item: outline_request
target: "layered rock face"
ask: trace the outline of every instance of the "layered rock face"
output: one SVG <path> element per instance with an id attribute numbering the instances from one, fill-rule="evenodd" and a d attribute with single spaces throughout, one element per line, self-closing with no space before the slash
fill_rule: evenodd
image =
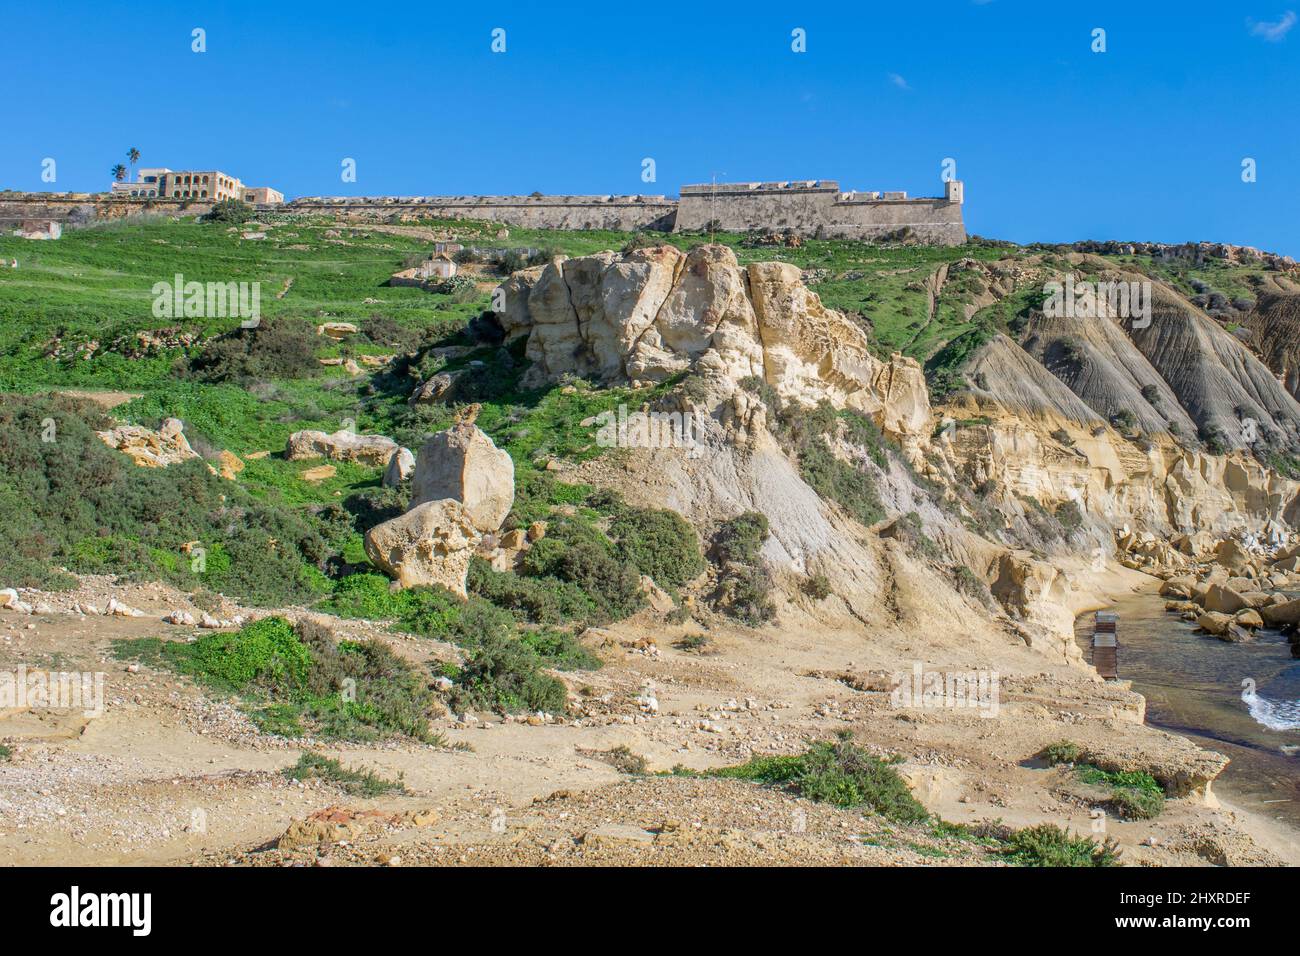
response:
<path id="1" fill-rule="evenodd" d="M 741 267 L 730 248 L 704 244 L 686 253 L 669 246 L 556 260 L 546 266 L 517 272 L 499 288 L 497 315 L 509 340 L 527 336 L 530 384 L 539 385 L 572 374 L 606 382 L 658 382 L 690 370 L 725 385 L 751 377 L 761 378 L 785 401 L 811 407 L 824 399 L 839 408 L 850 407 L 874 417 L 886 432 L 911 443 L 929 431 L 930 407 L 922 369 L 914 360 L 897 355 L 884 363 L 871 354 L 866 334 L 842 313 L 824 307 L 817 295 L 804 287 L 798 267 L 783 262 L 763 262 Z"/>

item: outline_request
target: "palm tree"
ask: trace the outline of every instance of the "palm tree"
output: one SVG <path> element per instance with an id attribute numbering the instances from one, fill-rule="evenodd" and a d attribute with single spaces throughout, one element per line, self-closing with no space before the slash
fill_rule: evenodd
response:
<path id="1" fill-rule="evenodd" d="M 127 154 L 129 161 L 133 166 L 137 163 L 140 157 L 140 153 L 138 149 L 132 146 L 128 151 Z"/>
<path id="2" fill-rule="evenodd" d="M 127 173 L 127 169 L 125 165 L 118 163 L 111 168 L 110 172 L 116 181 L 121 182 L 125 180 Z"/>

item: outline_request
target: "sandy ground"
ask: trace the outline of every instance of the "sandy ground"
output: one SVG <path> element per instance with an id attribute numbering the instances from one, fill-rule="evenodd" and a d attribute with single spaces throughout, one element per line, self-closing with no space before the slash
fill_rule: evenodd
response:
<path id="1" fill-rule="evenodd" d="M 988 665 L 1000 671 L 1001 690 L 997 717 L 967 708 L 898 708 L 878 686 L 888 666 L 904 672 L 912 650 L 892 636 L 806 629 L 798 607 L 783 607 L 781 625 L 755 632 L 714 626 L 707 654 L 677 649 L 672 642 L 699 625 L 669 626 L 653 610 L 585 638 L 608 662 L 601 671 L 562 675 L 584 703 L 580 713 L 537 726 L 488 715 L 439 719 L 434 727 L 467 751 L 405 743 L 341 746 L 260 736 L 232 700 L 211 699 L 182 677 L 113 658 L 112 640 L 152 635 L 183 639 L 197 631 L 160 622 L 163 613 L 190 606 L 183 595 L 161 585 L 118 585 L 107 579 L 85 579 L 79 592 L 23 595 L 49 612 L 29 616 L 0 610 L 0 667 L 105 673 L 105 711 L 0 709 L 0 738 L 14 753 L 0 764 L 0 856 L 16 864 L 474 864 L 556 863 L 998 864 L 1001 860 L 974 842 L 936 838 L 928 827 L 903 827 L 739 781 L 625 775 L 604 753 L 620 745 L 645 758 L 651 771 L 739 764 L 755 753 L 793 753 L 842 729 L 877 751 L 902 756 L 901 770 L 923 802 L 950 822 L 1053 823 L 1089 834 L 1097 795 L 1082 791 L 1066 769 L 1046 767 L 1034 756 L 1044 745 L 1066 738 L 1137 753 L 1156 761 L 1189 759 L 1190 743 L 1139 724 L 1142 698 L 1069 662 L 1047 660 L 1011 633 Z M 1296 864 L 1295 836 L 1198 793 L 1173 800 L 1154 822 L 1104 821 L 1128 864 Z M 371 799 L 350 798 L 328 784 L 292 782 L 280 773 L 309 748 L 404 781 L 408 793 Z M 455 649 L 440 642 L 391 634 L 382 624 L 329 619 L 339 637 L 382 637 L 409 659 L 451 658 Z M 70 613 L 75 603 L 103 608 L 110 596 L 144 612 L 140 618 Z M 310 816 L 307 839 L 280 836 Z M 640 701 L 649 690 L 658 701 L 658 713 L 646 713 Z"/>

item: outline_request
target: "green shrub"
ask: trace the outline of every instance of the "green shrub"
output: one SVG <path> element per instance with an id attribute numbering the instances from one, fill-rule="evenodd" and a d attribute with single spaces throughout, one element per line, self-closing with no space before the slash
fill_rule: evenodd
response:
<path id="1" fill-rule="evenodd" d="M 1082 509 L 1076 501 L 1071 500 L 1060 503 L 1056 508 L 1054 513 L 1063 530 L 1068 534 L 1075 532 L 1082 526 L 1084 517 Z"/>
<path id="2" fill-rule="evenodd" d="M 563 683 L 542 671 L 542 661 L 530 647 L 494 629 L 487 629 L 477 637 L 455 677 L 456 683 L 449 693 L 449 702 L 455 710 L 486 709 L 507 713 L 526 711 L 565 712 L 567 705 L 567 692 Z"/>
<path id="3" fill-rule="evenodd" d="M 757 512 L 749 511 L 723 522 L 715 537 L 713 547 L 715 555 L 720 563 L 732 562 L 751 564 L 757 561 L 760 549 L 769 536 L 770 532 L 766 516 Z"/>
<path id="4" fill-rule="evenodd" d="M 389 793 L 405 793 L 406 789 L 400 778 L 396 781 L 386 780 L 372 771 L 344 768 L 339 760 L 304 751 L 295 766 L 284 769 L 283 774 L 288 779 L 303 781 L 310 780 L 322 780 L 334 785 L 347 794 L 360 797 L 374 797 Z"/>
<path id="5" fill-rule="evenodd" d="M 1064 763 L 1069 764 L 1078 764 L 1082 758 L 1082 749 L 1075 743 L 1063 740 L 1045 747 L 1038 755 L 1052 765 Z"/>
<path id="6" fill-rule="evenodd" d="M 961 593 L 988 607 L 992 604 L 992 596 L 986 583 L 966 565 L 956 565 L 952 569 L 954 587 Z"/>
<path id="7" fill-rule="evenodd" d="M 280 318 L 275 320 L 265 320 L 250 329 L 242 327 L 217 336 L 207 342 L 198 354 L 179 365 L 181 376 L 204 382 L 241 384 L 273 378 L 307 378 L 319 371 L 316 354 L 318 338 L 313 327 L 302 319 Z"/>
<path id="8" fill-rule="evenodd" d="M 0 579 L 12 586 L 46 586 L 68 581 L 54 569 L 61 565 L 79 573 L 108 573 L 166 581 L 188 590 L 220 591 L 246 603 L 281 606 L 312 600 L 323 590 L 319 569 L 330 557 L 329 544 L 303 516 L 278 503 L 256 499 L 242 486 L 210 473 L 205 463 L 194 459 L 158 469 L 135 466 L 125 455 L 107 447 L 94 432 L 112 426 L 101 410 L 88 403 L 58 396 L 5 396 L 0 401 Z M 181 548 L 197 540 L 205 553 L 202 564 Z"/>
<path id="9" fill-rule="evenodd" d="M 518 637 L 521 643 L 532 650 L 546 666 L 562 670 L 595 670 L 604 665 L 601 659 L 589 651 L 572 635 L 567 632 L 549 628 L 542 628 L 537 630 L 525 631 Z"/>
<path id="10" fill-rule="evenodd" d="M 772 581 L 765 569 L 756 567 L 742 567 L 728 570 L 721 579 L 716 600 L 723 612 L 749 627 L 760 627 L 776 617 L 776 607 L 771 599 Z"/>
<path id="11" fill-rule="evenodd" d="M 815 600 L 820 601 L 830 596 L 832 591 L 829 579 L 825 574 L 817 573 L 806 578 L 802 585 L 803 592 Z"/>
<path id="12" fill-rule="evenodd" d="M 270 617 L 247 625 L 236 633 L 214 633 L 205 635 L 194 643 L 187 670 L 217 685 L 239 690 L 256 683 L 270 689 L 282 688 L 294 691 L 302 688 L 312 663 L 311 652 L 298 638 L 290 624 L 282 618 Z"/>
<path id="13" fill-rule="evenodd" d="M 712 645 L 712 639 L 706 635 L 698 633 L 684 635 L 673 643 L 673 647 L 686 652 L 703 653 L 710 649 Z"/>
<path id="14" fill-rule="evenodd" d="M 616 515 L 609 529 L 609 534 L 616 544 L 616 555 L 634 565 L 642 574 L 649 575 L 660 587 L 671 588 L 681 587 L 699 575 L 705 568 L 697 532 L 682 516 L 673 511 L 635 508 L 624 508 Z"/>
<path id="15" fill-rule="evenodd" d="M 1035 867 L 1106 867 L 1118 865 L 1119 852 L 1111 840 L 1099 844 L 1091 839 L 1073 835 L 1052 824 L 1042 824 L 1019 830 L 1009 836 L 1006 847 L 1001 851 L 1013 864 Z"/>
<path id="16" fill-rule="evenodd" d="M 619 745 L 605 752 L 602 756 L 621 773 L 632 775 L 643 775 L 647 772 L 648 766 L 646 758 L 634 752 L 626 745 Z"/>
<path id="17" fill-rule="evenodd" d="M 301 721 L 308 721 L 320 737 L 366 741 L 385 735 L 400 734 L 424 741 L 429 741 L 428 714 L 434 698 L 425 678 L 381 641 L 335 642 L 327 630 L 305 619 L 295 627 L 274 616 L 248 625 L 238 632 L 206 634 L 193 643 L 145 639 L 115 642 L 114 653 L 120 657 L 172 668 L 216 689 L 235 692 L 244 698 L 253 718 L 267 731 L 297 736 L 302 733 Z"/>
<path id="18" fill-rule="evenodd" d="M 888 528 L 892 535 L 903 542 L 912 554 L 935 561 L 943 555 L 937 543 L 925 533 L 922 519 L 917 512 L 913 511 L 900 516 Z"/>
<path id="19" fill-rule="evenodd" d="M 575 518 L 566 517 L 552 522 L 545 537 L 533 544 L 522 560 L 521 571 L 524 576 L 542 580 L 551 579 L 558 598 L 564 582 L 573 583 L 591 603 L 594 609 L 586 619 L 590 623 L 605 623 L 622 619 L 637 611 L 644 603 L 638 570 L 630 561 L 616 556 L 614 546 L 598 529 Z"/>
<path id="20" fill-rule="evenodd" d="M 857 467 L 836 457 L 823 439 L 818 438 L 807 442 L 799 454 L 800 477 L 822 498 L 835 501 L 852 517 L 862 524 L 871 525 L 883 518 L 885 514 L 873 478 Z"/>
<path id="21" fill-rule="evenodd" d="M 1110 416 L 1110 421 L 1112 425 L 1122 432 L 1131 432 L 1136 429 L 1138 422 L 1136 415 L 1130 409 L 1119 409 Z"/>
<path id="22" fill-rule="evenodd" d="M 1115 788 L 1112 792 L 1109 802 L 1112 809 L 1126 820 L 1144 820 L 1156 818 L 1164 809 L 1165 799 L 1163 793 L 1143 789 Z"/>
<path id="23" fill-rule="evenodd" d="M 912 795 L 906 783 L 889 764 L 852 742 L 851 732 L 839 732 L 835 740 L 815 743 L 802 755 L 783 757 L 755 757 L 746 765 L 713 771 L 713 775 L 791 786 L 806 798 L 844 808 L 864 808 L 899 823 L 911 823 L 929 820 L 929 813 Z"/>
<path id="24" fill-rule="evenodd" d="M 467 583 L 468 592 L 510 612 L 520 620 L 541 624 L 556 624 L 566 622 L 606 623 L 609 619 L 608 613 L 576 583 L 545 574 L 523 575 L 510 571 L 497 571 L 484 559 L 476 557 L 471 560 Z M 545 544 L 545 538 L 534 545 L 534 549 Z"/>
<path id="25" fill-rule="evenodd" d="M 391 582 L 383 575 L 367 572 L 349 575 L 336 583 L 333 595 L 319 606 L 321 610 L 343 617 L 377 620 L 394 620 L 401 629 L 425 636 L 444 637 L 449 634 L 459 617 L 463 602 L 443 586 L 417 587 L 391 590 Z"/>
<path id="26" fill-rule="evenodd" d="M 204 221 L 220 223 L 230 223 L 241 224 L 250 220 L 254 214 L 252 206 L 238 199 L 230 198 L 215 203 L 208 214 L 203 217 Z"/>

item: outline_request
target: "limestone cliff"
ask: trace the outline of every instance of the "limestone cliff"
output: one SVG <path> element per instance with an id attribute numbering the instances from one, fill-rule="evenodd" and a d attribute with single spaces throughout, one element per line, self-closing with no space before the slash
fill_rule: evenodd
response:
<path id="1" fill-rule="evenodd" d="M 530 383 L 539 384 L 571 375 L 607 382 L 656 383 L 685 372 L 699 373 L 726 396 L 744 379 L 758 378 L 770 386 L 783 401 L 811 407 L 823 401 L 872 416 L 886 433 L 915 448 L 929 432 L 932 414 L 921 368 L 916 361 L 896 354 L 884 363 L 872 354 L 866 333 L 847 316 L 823 306 L 818 296 L 804 286 L 798 267 L 780 262 L 754 263 L 742 268 L 730 248 L 704 244 L 685 254 L 670 245 L 554 261 L 548 265 L 515 273 L 499 288 L 497 315 L 508 340 L 526 336 Z"/>

